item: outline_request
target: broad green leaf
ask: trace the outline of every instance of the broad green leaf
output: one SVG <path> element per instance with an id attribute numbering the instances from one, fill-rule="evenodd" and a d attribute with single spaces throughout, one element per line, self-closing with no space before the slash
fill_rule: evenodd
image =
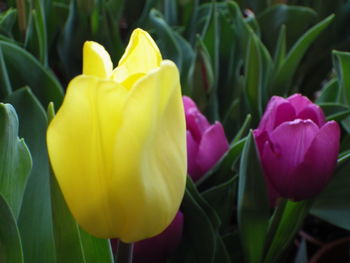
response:
<path id="1" fill-rule="evenodd" d="M 2 194 L 0 192 L 0 262 L 7 263 L 23 263 L 24 261 L 23 256 L 20 236 L 18 228 L 16 224 L 16 219 L 9 205 L 6 201 Z"/>
<path id="2" fill-rule="evenodd" d="M 286 29 L 285 25 L 282 25 L 280 30 L 279 33 L 275 51 L 274 54 L 274 62 L 276 67 L 280 67 L 284 60 L 286 55 L 286 48 L 287 50 L 286 43 Z"/>
<path id="3" fill-rule="evenodd" d="M 331 15 L 314 26 L 301 36 L 299 40 L 296 42 L 288 53 L 286 58 L 279 68 L 275 69 L 277 70 L 270 86 L 270 94 L 283 95 L 288 94 L 290 84 L 296 70 L 299 64 L 305 53 L 309 47 L 320 33 L 333 21 L 335 15 Z"/>
<path id="4" fill-rule="evenodd" d="M 156 10 L 151 10 L 150 15 L 150 20 L 151 24 L 156 30 L 158 38 L 158 44 L 162 52 L 163 58 L 168 58 L 174 61 L 181 71 L 183 59 L 182 56 L 181 49 L 177 42 L 175 38 L 174 33 L 164 20 L 160 12 Z"/>
<path id="5" fill-rule="evenodd" d="M 311 210 L 312 214 L 330 223 L 348 230 L 350 230 L 350 222 L 348 219 L 350 216 L 350 190 L 349 192 L 350 184 L 349 170 L 350 168 L 350 161 L 348 158 L 345 162 L 341 162 L 338 166 L 331 180 L 327 186 L 316 199 Z"/>
<path id="6" fill-rule="evenodd" d="M 169 0 L 165 0 L 164 3 L 164 15 L 165 19 L 169 25 L 174 26 L 177 24 L 177 16 L 178 18 L 177 9 L 177 1 Z"/>
<path id="7" fill-rule="evenodd" d="M 319 105 L 322 109 L 324 112 L 327 119 L 328 120 L 333 120 L 340 121 L 346 118 L 350 115 L 350 107 L 342 104 L 334 103 L 320 103 Z"/>
<path id="8" fill-rule="evenodd" d="M 212 90 L 214 83 L 214 76 L 213 67 L 211 63 L 209 54 L 207 49 L 202 40 L 198 36 L 196 46 L 196 54 L 193 72 L 190 95 L 196 102 L 199 108 L 202 110 L 206 109 L 208 104 L 208 95 Z"/>
<path id="9" fill-rule="evenodd" d="M 219 104 L 217 90 L 219 71 L 220 70 L 219 65 L 219 45 L 220 39 L 218 19 L 218 10 L 217 5 L 214 0 L 210 5 L 210 17 L 208 21 L 207 27 L 205 31 L 203 31 L 201 37 L 204 45 L 205 45 L 208 52 L 212 67 L 213 71 L 213 84 L 211 92 L 209 94 L 208 106 L 207 110 L 208 114 L 207 115 L 209 119 L 213 121 L 220 119 L 219 110 Z"/>
<path id="10" fill-rule="evenodd" d="M 12 86 L 10 81 L 6 64 L 4 58 L 3 52 L 1 46 L 0 47 L 0 88 L 0 95 L 4 97 L 5 97 L 11 93 L 12 91 Z"/>
<path id="11" fill-rule="evenodd" d="M 321 91 L 319 96 L 316 100 L 316 103 L 320 104 L 329 102 L 330 103 L 340 102 L 340 93 L 338 81 L 336 78 L 333 78 L 325 84 L 325 85 Z"/>
<path id="12" fill-rule="evenodd" d="M 45 68 L 29 53 L 23 49 L 11 43 L 0 41 L 0 47 L 2 51 L 10 82 L 14 91 L 26 85 L 32 87 L 34 93 L 45 107 L 52 101 L 57 105 L 60 105 L 63 99 L 63 93 L 61 85 L 51 71 Z"/>
<path id="13" fill-rule="evenodd" d="M 17 10 L 10 8 L 9 9 L 0 13 L 0 33 L 3 34 L 8 35 L 6 36 L 12 37 L 12 30 L 14 23 L 15 25 L 17 14 Z"/>
<path id="14" fill-rule="evenodd" d="M 248 48 L 245 61 L 245 93 L 248 103 L 248 107 L 253 115 L 254 116 L 259 116 L 262 112 L 262 81 L 263 73 L 262 64 L 262 60 L 260 52 L 258 45 L 258 40 L 253 34 L 248 44 Z"/>
<path id="15" fill-rule="evenodd" d="M 0 164 L 1 162 L 0 171 L 0 192 L 7 201 L 13 212 L 14 217 L 17 218 L 19 214 L 22 203 L 24 192 L 28 177 L 31 171 L 32 163 L 31 156 L 27 147 L 23 139 L 18 139 L 18 118 L 15 110 L 11 105 L 0 103 Z"/>
<path id="16" fill-rule="evenodd" d="M 236 194 L 237 176 L 232 176 L 228 181 L 219 185 L 216 185 L 208 189 L 202 193 L 203 198 L 208 202 L 211 207 L 213 207 L 220 218 L 221 224 L 223 229 L 228 226 L 231 219 L 233 208 L 234 210 L 234 202 Z"/>
<path id="17" fill-rule="evenodd" d="M 47 155 L 46 144 L 46 134 L 47 120 L 45 111 L 38 100 L 28 87 L 17 90 L 8 97 L 6 101 L 11 103 L 16 108 L 20 124 L 19 131 L 20 136 L 24 138 L 32 155 L 33 163 L 33 167 L 26 186 L 23 202 L 19 217 L 18 224 L 21 235 L 24 255 L 27 263 L 55 263 L 56 261 L 54 250 L 54 241 L 51 210 L 50 183 L 49 163 Z"/>
<path id="18" fill-rule="evenodd" d="M 235 263 L 236 262 L 245 262 L 243 253 L 242 244 L 240 238 L 239 233 L 236 229 L 236 231 L 225 234 L 222 238 L 229 253 L 230 259 L 231 257 L 231 262 Z"/>
<path id="19" fill-rule="evenodd" d="M 177 32 L 171 29 L 171 28 L 162 17 L 161 13 L 156 10 L 152 10 L 150 13 L 150 24 L 155 30 L 154 34 L 157 36 L 157 42 L 161 50 L 163 57 L 170 59 L 176 63 L 179 69 L 181 78 L 182 88 L 184 88 L 187 84 L 188 77 L 190 76 L 191 70 L 192 65 L 194 61 L 194 52 L 192 48 L 188 42 Z M 187 89 L 185 93 L 189 93 Z"/>
<path id="20" fill-rule="evenodd" d="M 288 248 L 293 240 L 295 235 L 300 228 L 311 207 L 313 200 L 307 200 L 303 201 L 297 202 L 288 201 L 284 204 L 282 201 L 283 208 L 281 212 L 281 216 L 278 216 L 277 224 L 273 224 L 273 229 L 269 228 L 269 232 L 274 234 L 270 244 L 270 242 L 266 244 L 267 252 L 263 262 L 266 263 L 273 263 L 278 261 L 283 254 Z"/>
<path id="21" fill-rule="evenodd" d="M 215 256 L 214 263 L 228 263 L 232 262 L 230 260 L 229 254 L 224 242 L 217 232 L 217 245 L 216 252 Z"/>
<path id="22" fill-rule="evenodd" d="M 246 261 L 250 263 L 254 263 L 261 262 L 263 255 L 266 235 L 267 231 L 269 215 L 269 206 L 266 186 L 253 135 L 251 130 L 248 136 L 243 149 L 240 166 L 238 189 L 238 225 L 243 248 L 244 249 Z"/>
<path id="23" fill-rule="evenodd" d="M 305 31 L 317 21 L 317 13 L 312 9 L 308 7 L 302 6 L 297 6 L 282 4 L 275 4 L 257 16 L 258 21 L 261 29 L 262 39 L 272 54 L 277 51 L 277 46 L 279 35 L 278 35 L 284 25 L 286 27 L 285 44 L 288 49 L 292 46 Z"/>
<path id="24" fill-rule="evenodd" d="M 218 215 L 211 205 L 203 198 L 202 194 L 200 194 L 196 186 L 193 182 L 190 176 L 188 176 L 186 185 L 186 189 L 199 206 L 202 208 L 207 215 L 211 222 L 211 223 L 215 230 L 219 229 L 221 223 L 220 219 Z"/>
<path id="25" fill-rule="evenodd" d="M 47 55 L 48 55 L 47 41 L 46 20 L 44 12 L 44 5 L 43 1 L 39 0 L 35 0 L 35 9 L 33 15 L 34 22 L 37 34 L 38 41 L 39 47 L 39 58 L 41 63 L 46 67 L 47 67 L 48 61 Z"/>
<path id="26" fill-rule="evenodd" d="M 197 262 L 206 263 L 212 263 L 215 257 L 216 246 L 216 235 L 215 230 L 210 220 L 204 211 L 196 201 L 192 195 L 189 190 L 186 190 L 181 209 L 186 216 L 184 217 L 187 230 L 184 234 L 189 241 L 189 245 L 192 247 L 194 256 Z"/>
<path id="27" fill-rule="evenodd" d="M 340 88 L 341 99 L 346 105 L 350 105 L 350 74 L 349 76 L 350 68 L 350 53 L 348 52 L 333 51 L 333 63 L 338 77 L 338 81 Z"/>
<path id="28" fill-rule="evenodd" d="M 241 141 L 242 136 L 246 134 L 246 133 L 249 129 L 250 124 L 251 122 L 251 118 L 252 118 L 250 114 L 249 113 L 246 117 L 246 118 L 243 123 L 240 129 L 234 138 L 232 142 L 233 144 L 239 141 L 240 139 Z"/>

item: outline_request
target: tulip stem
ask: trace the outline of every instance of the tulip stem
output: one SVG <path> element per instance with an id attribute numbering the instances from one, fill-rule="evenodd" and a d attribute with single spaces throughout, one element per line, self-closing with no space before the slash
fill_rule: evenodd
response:
<path id="1" fill-rule="evenodd" d="M 133 251 L 133 243 L 124 243 L 119 240 L 119 242 L 117 252 L 115 256 L 115 263 L 132 263 Z"/>

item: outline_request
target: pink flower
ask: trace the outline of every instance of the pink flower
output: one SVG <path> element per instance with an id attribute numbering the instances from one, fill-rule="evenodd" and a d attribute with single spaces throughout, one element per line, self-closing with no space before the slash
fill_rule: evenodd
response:
<path id="1" fill-rule="evenodd" d="M 298 201 L 310 198 L 320 193 L 329 181 L 336 166 L 339 149 L 340 133 L 340 129 L 337 123 L 334 121 L 325 122 L 325 117 L 320 107 L 313 103 L 307 98 L 299 94 L 295 94 L 285 99 L 277 96 L 272 97 L 268 104 L 259 126 L 254 132 L 255 139 L 258 147 L 267 183 L 270 187 L 269 192 L 273 194 L 274 190 L 280 196 Z"/>
<path id="2" fill-rule="evenodd" d="M 183 100 L 185 111 L 187 130 L 187 148 L 188 172 L 194 181 L 198 180 L 200 178 L 213 167 L 228 149 L 229 145 L 222 125 L 220 122 L 215 122 L 215 124 L 211 125 L 203 114 L 199 110 L 194 102 L 188 97 L 184 96 Z"/>

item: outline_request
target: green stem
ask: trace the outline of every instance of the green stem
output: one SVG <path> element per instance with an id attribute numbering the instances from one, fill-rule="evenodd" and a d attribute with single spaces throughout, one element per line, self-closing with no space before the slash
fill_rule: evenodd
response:
<path id="1" fill-rule="evenodd" d="M 25 34 L 26 28 L 26 13 L 25 0 L 16 0 L 16 5 L 18 13 L 18 22 L 19 28 L 24 37 Z"/>
<path id="2" fill-rule="evenodd" d="M 118 248 L 116 254 L 114 258 L 115 259 L 115 263 L 132 263 L 133 251 L 133 243 L 124 243 L 119 240 Z"/>
<path id="3" fill-rule="evenodd" d="M 268 247 L 267 253 L 264 259 L 263 263 L 273 263 L 277 262 L 289 246 L 297 232 L 301 228 L 304 219 L 307 215 L 310 209 L 312 204 L 312 200 L 307 200 L 298 202 L 287 201 L 281 216 L 279 216 L 279 221 L 273 237 Z"/>

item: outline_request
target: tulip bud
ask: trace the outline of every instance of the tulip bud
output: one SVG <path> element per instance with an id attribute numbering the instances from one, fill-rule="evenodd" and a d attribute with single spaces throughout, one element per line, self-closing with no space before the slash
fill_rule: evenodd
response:
<path id="1" fill-rule="evenodd" d="M 159 49 L 149 34 L 137 28 L 132 34 L 129 44 L 117 67 L 113 71 L 113 66 L 109 55 L 102 46 L 94 42 L 85 42 L 83 53 L 83 74 L 73 79 L 69 84 L 63 104 L 48 127 L 47 136 L 48 150 L 52 167 L 69 209 L 79 224 L 88 232 L 98 237 L 107 238 L 118 238 L 127 243 L 145 239 L 161 233 L 172 221 L 178 210 L 184 194 L 186 178 L 186 131 L 178 69 L 173 62 L 162 59 Z"/>
<path id="2" fill-rule="evenodd" d="M 277 96 L 272 97 L 268 104 L 265 112 L 258 127 L 254 132 L 256 143 L 258 147 L 264 172 L 268 185 L 273 188 L 271 192 L 275 191 L 282 197 L 298 201 L 310 198 L 320 193 L 329 181 L 336 166 L 340 140 L 340 129 L 338 125 L 335 121 L 326 122 L 322 109 L 305 97 L 299 94 L 295 94 L 285 99 Z"/>
<path id="3" fill-rule="evenodd" d="M 219 121 L 212 125 L 210 125 L 205 116 L 201 114 L 196 105 L 189 97 L 184 96 L 183 101 L 185 110 L 187 130 L 187 148 L 188 168 L 188 172 L 194 181 L 198 180 L 200 178 L 215 165 L 218 161 L 228 149 L 229 145 L 222 125 Z"/>

